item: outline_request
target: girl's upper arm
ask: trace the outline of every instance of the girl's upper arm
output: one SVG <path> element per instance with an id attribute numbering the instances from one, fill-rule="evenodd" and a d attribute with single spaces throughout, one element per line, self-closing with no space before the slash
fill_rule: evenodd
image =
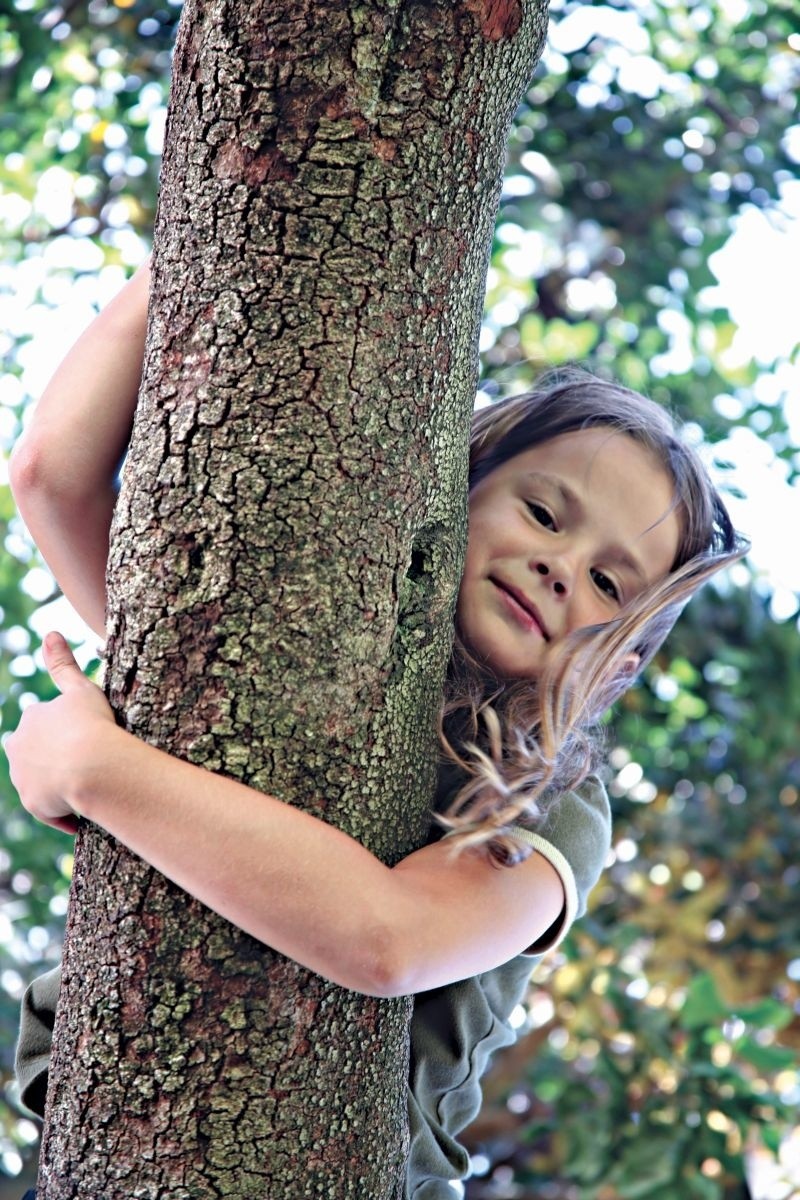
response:
<path id="1" fill-rule="evenodd" d="M 454 857 L 452 845 L 445 839 L 413 853 L 396 865 L 392 872 L 400 887 L 400 901 L 393 924 L 397 934 L 385 991 L 386 995 L 402 995 L 423 991 L 490 970 L 527 951 L 557 924 L 567 905 L 566 887 L 556 867 L 541 853 L 534 851 L 527 860 L 512 867 L 496 866 L 483 851 L 466 850 Z"/>

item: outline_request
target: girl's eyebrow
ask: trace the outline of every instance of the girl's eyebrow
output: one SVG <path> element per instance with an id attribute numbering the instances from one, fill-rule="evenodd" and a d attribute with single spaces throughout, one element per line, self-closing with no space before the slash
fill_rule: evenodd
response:
<path id="1" fill-rule="evenodd" d="M 527 472 L 527 478 L 533 482 L 543 484 L 551 488 L 556 492 L 563 503 L 573 512 L 584 514 L 584 504 L 578 495 L 567 483 L 557 476 L 537 471 Z M 643 586 L 648 586 L 650 582 L 641 562 L 625 547 L 619 544 L 615 544 L 608 549 L 611 559 L 637 576 Z"/>
<path id="2" fill-rule="evenodd" d="M 529 471 L 526 477 L 536 483 L 542 483 L 554 489 L 559 495 L 561 500 L 571 508 L 582 509 L 581 501 L 575 492 L 562 480 L 558 477 L 550 474 L 538 471 Z"/>

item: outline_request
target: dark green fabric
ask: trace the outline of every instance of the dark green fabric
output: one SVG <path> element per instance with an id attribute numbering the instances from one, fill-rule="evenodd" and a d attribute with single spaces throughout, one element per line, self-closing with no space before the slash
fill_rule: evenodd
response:
<path id="1" fill-rule="evenodd" d="M 23 1103 L 33 1112 L 40 1116 L 44 1115 L 48 1070 L 56 1006 L 60 987 L 61 971 L 59 966 L 34 980 L 25 993 L 22 1003 L 20 1033 L 16 1051 L 15 1069 Z"/>
<path id="2" fill-rule="evenodd" d="M 411 1029 L 411 1063 L 409 1097 L 411 1146 L 406 1183 L 406 1200 L 455 1200 L 449 1181 L 464 1178 L 469 1169 L 469 1158 L 456 1136 L 477 1116 L 481 1103 L 480 1080 L 496 1050 L 514 1043 L 517 1035 L 509 1019 L 525 994 L 531 972 L 542 954 L 523 954 L 491 972 L 416 996 Z M 588 780 L 578 792 L 564 794 L 547 813 L 535 832 L 564 856 L 572 870 L 578 898 L 577 916 L 585 912 L 587 897 L 600 876 L 610 848 L 611 818 L 606 792 L 597 779 Z M 560 927 L 543 940 L 542 949 L 562 938 L 567 929 Z"/>
<path id="3" fill-rule="evenodd" d="M 408 1102 L 411 1133 L 411 1147 L 406 1180 L 407 1200 L 454 1200 L 449 1181 L 465 1177 L 470 1162 L 456 1135 L 477 1116 L 481 1101 L 480 1080 L 495 1050 L 513 1043 L 517 1035 L 508 1020 L 525 993 L 530 974 L 541 953 L 522 955 L 488 973 L 416 996 L 411 1028 L 411 1065 Z M 535 833 L 564 858 L 573 874 L 572 890 L 577 892 L 577 915 L 584 913 L 588 894 L 597 881 L 609 851 L 611 822 L 606 792 L 596 779 L 589 779 L 578 792 L 565 793 L 548 811 Z M 23 1103 L 43 1116 L 54 1016 L 60 982 L 59 967 L 34 981 L 24 996 L 16 1067 Z M 561 921 L 533 949 L 546 949 L 567 932 Z"/>

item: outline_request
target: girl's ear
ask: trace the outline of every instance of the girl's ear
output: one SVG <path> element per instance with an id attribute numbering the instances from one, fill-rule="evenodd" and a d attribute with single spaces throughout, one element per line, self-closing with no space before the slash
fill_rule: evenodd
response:
<path id="1" fill-rule="evenodd" d="M 624 677 L 632 678 L 638 671 L 641 660 L 640 654 L 632 652 L 626 655 L 620 670 L 620 674 Z"/>
<path id="2" fill-rule="evenodd" d="M 612 671 L 606 668 L 602 686 L 608 690 L 603 698 L 604 707 L 609 707 L 624 694 L 633 683 L 641 662 L 641 656 L 635 652 L 631 651 L 625 655 L 621 664 Z"/>

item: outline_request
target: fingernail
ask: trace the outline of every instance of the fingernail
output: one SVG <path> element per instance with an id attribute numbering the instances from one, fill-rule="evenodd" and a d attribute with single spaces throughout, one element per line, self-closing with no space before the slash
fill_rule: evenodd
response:
<path id="1" fill-rule="evenodd" d="M 62 639 L 60 633 L 53 631 L 45 635 L 44 644 L 48 650 L 55 650 L 59 646 Z"/>

